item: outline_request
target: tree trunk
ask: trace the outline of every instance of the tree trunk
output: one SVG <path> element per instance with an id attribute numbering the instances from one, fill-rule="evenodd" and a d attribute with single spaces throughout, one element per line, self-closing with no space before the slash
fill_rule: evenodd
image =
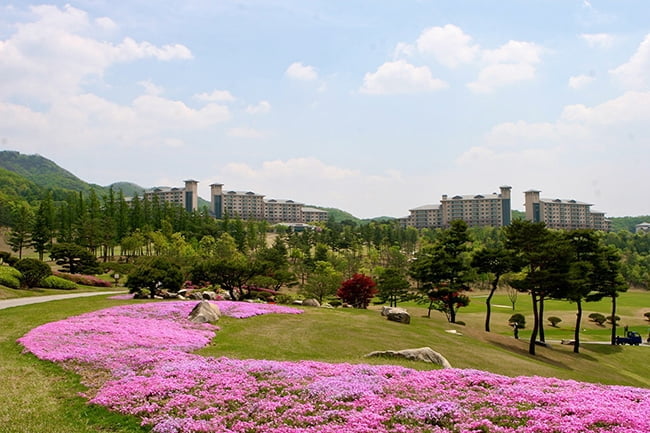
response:
<path id="1" fill-rule="evenodd" d="M 545 342 L 544 325 L 543 320 L 544 314 L 544 296 L 540 294 L 539 303 L 539 315 L 538 319 L 539 325 L 539 339 L 541 342 Z"/>
<path id="2" fill-rule="evenodd" d="M 533 329 L 531 334 L 531 338 L 529 344 L 529 354 L 534 355 L 536 354 L 535 349 L 535 344 L 538 332 L 539 326 L 539 319 L 538 302 L 537 295 L 535 291 L 531 291 L 532 304 L 534 317 L 533 322 Z"/>
<path id="3" fill-rule="evenodd" d="M 583 314 L 581 301 L 579 298 L 577 301 L 577 306 L 576 321 L 574 335 L 574 346 L 573 353 L 579 353 L 579 349 L 580 339 L 579 339 L 581 323 L 582 315 Z"/>
<path id="4" fill-rule="evenodd" d="M 611 345 L 615 345 L 616 335 L 616 304 L 616 296 L 612 296 L 612 311 L 611 315 L 612 321 L 611 344 Z"/>
<path id="5" fill-rule="evenodd" d="M 486 308 L 485 331 L 490 333 L 491 304 L 491 300 L 497 288 L 498 284 L 498 278 L 496 278 L 492 283 L 492 288 L 485 302 L 486 302 Z"/>

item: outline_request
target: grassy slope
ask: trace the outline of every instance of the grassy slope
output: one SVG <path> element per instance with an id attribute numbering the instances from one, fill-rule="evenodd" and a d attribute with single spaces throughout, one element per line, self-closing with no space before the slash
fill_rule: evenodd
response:
<path id="1" fill-rule="evenodd" d="M 647 374 L 648 347 L 613 347 L 606 345 L 584 345 L 580 355 L 573 355 L 570 346 L 553 345 L 549 348 L 539 348 L 538 357 L 528 356 L 526 340 L 514 340 L 505 322 L 512 313 L 508 308 L 495 307 L 492 334 L 482 332 L 483 313 L 482 298 L 477 298 L 471 306 L 461 311 L 459 319 L 467 322 L 468 326 L 448 325 L 441 313 L 433 312 L 430 319 L 423 317 L 425 310 L 413 305 L 408 306 L 413 316 L 411 325 L 388 322 L 375 311 L 306 309 L 305 314 L 297 316 L 278 315 L 264 316 L 243 320 L 223 318 L 220 324 L 221 330 L 211 345 L 200 352 L 206 355 L 294 360 L 309 359 L 337 362 L 388 362 L 384 360 L 363 358 L 364 354 L 374 350 L 395 349 L 429 346 L 443 354 L 456 367 L 481 369 L 508 375 L 544 375 L 596 382 L 650 387 L 650 379 Z M 0 397 L 0 433 L 36 432 L 71 433 L 104 432 L 142 432 L 137 420 L 112 414 L 100 408 L 90 407 L 76 394 L 84 389 L 75 375 L 49 363 L 21 353 L 21 348 L 15 341 L 33 327 L 89 311 L 130 302 L 109 300 L 104 295 L 0 310 L 0 380 L 4 385 Z M 620 315 L 635 329 L 646 332 L 647 324 L 639 313 L 649 308 L 650 293 L 628 293 L 620 298 Z M 549 314 L 568 317 L 558 330 L 548 331 L 549 336 L 569 331 L 568 318 L 573 314 L 571 304 L 560 303 L 546 307 Z M 593 324 L 585 324 L 584 338 L 603 339 L 604 333 Z M 528 313 L 527 299 L 521 296 L 516 309 Z M 587 307 L 586 311 L 607 310 L 607 302 Z M 444 331 L 453 328 L 463 332 L 462 337 Z M 425 364 L 399 363 L 419 368 L 431 368 Z M 497 297 L 494 304 L 506 304 L 504 297 Z"/>

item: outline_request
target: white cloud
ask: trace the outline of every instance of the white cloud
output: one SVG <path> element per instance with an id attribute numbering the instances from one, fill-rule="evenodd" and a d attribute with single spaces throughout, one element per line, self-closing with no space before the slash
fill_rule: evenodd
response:
<path id="1" fill-rule="evenodd" d="M 467 87 L 471 90 L 478 93 L 488 93 L 493 91 L 497 88 L 510 84 L 534 79 L 536 72 L 535 65 L 541 61 L 542 47 L 533 43 L 512 40 L 495 50 L 487 50 L 483 51 L 482 56 L 483 66 L 476 81 L 467 84 Z"/>
<path id="2" fill-rule="evenodd" d="M 432 27 L 424 30 L 416 41 L 416 45 L 419 52 L 425 55 L 431 55 L 440 63 L 450 68 L 455 68 L 460 64 L 472 62 L 476 58 L 480 51 L 479 45 L 472 44 L 472 38 L 455 25 L 448 24 L 442 27 Z"/>
<path id="3" fill-rule="evenodd" d="M 294 62 L 289 66 L 285 72 L 285 74 L 288 78 L 301 81 L 314 81 L 318 79 L 318 74 L 316 70 L 313 66 L 304 65 L 300 62 Z"/>
<path id="4" fill-rule="evenodd" d="M 411 94 L 434 91 L 446 88 L 449 84 L 439 79 L 433 78 L 428 67 L 424 66 L 417 67 L 403 60 L 385 63 L 378 68 L 376 72 L 365 74 L 360 93 L 381 95 L 398 94 Z"/>
<path id="5" fill-rule="evenodd" d="M 584 75 L 570 76 L 568 86 L 573 89 L 581 89 L 587 86 L 592 83 L 596 79 L 592 76 L 582 74 Z"/>
<path id="6" fill-rule="evenodd" d="M 205 92 L 198 94 L 194 95 L 195 98 L 202 101 L 227 102 L 232 102 L 236 100 L 236 99 L 229 91 L 225 90 L 214 90 L 211 92 Z"/>
<path id="7" fill-rule="evenodd" d="M 264 138 L 268 135 L 261 131 L 252 128 L 240 127 L 235 127 L 237 128 L 232 128 L 228 130 L 228 136 L 236 138 L 253 139 L 260 139 Z"/>
<path id="8" fill-rule="evenodd" d="M 113 30 L 117 28 L 117 24 L 111 19 L 107 17 L 101 17 L 94 20 L 98 27 L 99 27 L 106 30 Z"/>
<path id="9" fill-rule="evenodd" d="M 150 81 L 146 80 L 148 81 L 142 81 L 138 82 L 145 90 L 146 93 L 152 95 L 159 95 L 163 93 L 164 89 L 161 87 L 156 85 Z"/>
<path id="10" fill-rule="evenodd" d="M 632 57 L 624 64 L 614 69 L 609 71 L 612 75 L 628 88 L 637 90 L 646 89 L 650 86 L 650 34 L 647 34 Z"/>
<path id="11" fill-rule="evenodd" d="M 605 33 L 595 33 L 593 34 L 581 34 L 580 37 L 587 42 L 588 45 L 593 48 L 609 48 L 613 45 L 614 39 L 612 35 Z"/>
<path id="12" fill-rule="evenodd" d="M 139 42 L 127 37 L 117 44 L 92 38 L 92 34 L 98 32 L 103 33 L 110 24 L 111 20 L 107 18 L 91 20 L 85 12 L 68 5 L 61 9 L 55 6 L 37 6 L 31 8 L 33 21 L 15 24 L 15 31 L 8 39 L 0 41 L 0 68 L 3 72 L 3 78 L 0 82 L 0 98 L 21 97 L 49 103 L 62 96 L 68 96 L 79 93 L 86 82 L 95 79 L 101 79 L 106 69 L 117 63 L 149 58 L 165 61 L 192 58 L 189 48 L 179 44 L 165 45 L 160 47 L 145 41 Z"/>
<path id="13" fill-rule="evenodd" d="M 259 104 L 253 105 L 248 105 L 246 109 L 246 112 L 250 114 L 265 114 L 271 111 L 271 105 L 267 100 L 263 100 L 258 103 Z"/>

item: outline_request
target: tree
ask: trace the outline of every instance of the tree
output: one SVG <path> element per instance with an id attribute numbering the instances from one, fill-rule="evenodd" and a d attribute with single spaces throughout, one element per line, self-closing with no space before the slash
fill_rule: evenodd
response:
<path id="1" fill-rule="evenodd" d="M 562 320 L 561 318 L 554 316 L 550 316 L 547 320 L 549 321 L 552 327 L 557 327 L 557 326 Z"/>
<path id="2" fill-rule="evenodd" d="M 314 266 L 314 269 L 307 279 L 305 285 L 301 290 L 301 292 L 305 297 L 317 299 L 321 304 L 326 297 L 334 296 L 340 284 L 342 279 L 342 274 L 335 269 L 331 263 L 324 261 L 317 261 Z"/>
<path id="3" fill-rule="evenodd" d="M 126 281 L 125 286 L 129 288 L 131 293 L 140 292 L 146 289 L 149 293 L 149 297 L 154 298 L 163 289 L 173 292 L 178 292 L 180 289 L 184 280 L 183 276 L 178 265 L 167 258 L 163 257 L 145 258 L 138 266 L 135 266 L 129 274 Z"/>
<path id="4" fill-rule="evenodd" d="M 11 229 L 7 241 L 13 252 L 18 252 L 19 259 L 22 258 L 22 250 L 31 243 L 31 233 L 33 217 L 33 213 L 30 207 L 25 203 L 17 203 L 12 210 L 12 220 Z"/>
<path id="5" fill-rule="evenodd" d="M 58 243 L 53 245 L 50 252 L 50 256 L 58 265 L 62 266 L 64 270 L 70 273 L 76 273 L 95 274 L 100 271 L 98 262 L 96 257 L 86 249 L 76 244 L 68 243 Z"/>
<path id="6" fill-rule="evenodd" d="M 29 258 L 24 258 L 17 262 L 14 267 L 22 273 L 21 281 L 22 285 L 28 288 L 37 287 L 43 279 L 51 275 L 52 273 L 50 266 L 40 260 Z"/>
<path id="7" fill-rule="evenodd" d="M 420 290 L 422 294 L 422 299 L 429 301 L 429 313 L 434 308 L 445 313 L 449 322 L 455 323 L 457 309 L 469 304 L 469 298 L 462 293 L 469 290 L 470 270 L 468 251 L 469 236 L 467 230 L 467 224 L 461 220 L 454 220 L 449 229 L 443 230 L 436 242 L 432 245 L 422 248 L 417 254 L 411 266 L 411 275 L 422 284 Z"/>
<path id="8" fill-rule="evenodd" d="M 398 302 L 406 299 L 410 288 L 410 284 L 406 278 L 402 269 L 393 267 L 387 268 L 380 268 L 378 272 L 377 286 L 379 299 L 383 302 L 388 302 L 390 307 L 396 307 Z"/>
<path id="9" fill-rule="evenodd" d="M 612 304 L 611 317 L 616 317 L 616 300 L 620 293 L 627 291 L 628 287 L 620 272 L 620 256 L 617 249 L 612 246 L 604 246 L 599 253 L 599 265 L 595 272 L 594 279 L 597 285 L 596 290 L 587 296 L 587 301 L 598 301 L 606 297 L 611 298 Z M 616 321 L 614 320 L 612 324 L 612 328 L 610 341 L 611 345 L 615 345 L 616 333 Z"/>
<path id="10" fill-rule="evenodd" d="M 507 250 L 501 246 L 495 247 L 488 247 L 478 250 L 474 255 L 472 261 L 472 266 L 480 273 L 492 275 L 491 282 L 491 288 L 485 302 L 486 306 L 485 331 L 490 333 L 491 300 L 499 284 L 501 276 L 511 271 L 516 271 L 520 266 L 515 259 L 517 258 L 512 252 Z"/>
<path id="11" fill-rule="evenodd" d="M 374 296 L 377 292 L 375 281 L 370 277 L 363 274 L 355 274 L 350 278 L 342 283 L 336 294 L 342 301 L 351 305 L 355 308 L 366 309 Z"/>
<path id="12" fill-rule="evenodd" d="M 48 250 L 51 247 L 54 236 L 54 210 L 52 200 L 52 195 L 51 191 L 48 191 L 43 199 L 40 203 L 34 220 L 34 224 L 32 230 L 31 245 L 39 255 L 39 259 L 43 261 L 44 252 Z"/>
<path id="13" fill-rule="evenodd" d="M 520 220 L 514 220 L 509 226 L 503 227 L 506 238 L 506 247 L 514 251 L 526 266 L 526 272 L 517 278 L 513 278 L 510 284 L 519 291 L 531 294 L 533 314 L 533 327 L 529 344 L 529 353 L 534 355 L 536 342 L 539 334 L 543 339 L 543 301 L 545 297 L 559 292 L 561 288 L 565 286 L 567 259 L 567 250 L 566 245 L 561 243 L 559 237 L 548 230 L 543 222 L 535 222 Z"/>

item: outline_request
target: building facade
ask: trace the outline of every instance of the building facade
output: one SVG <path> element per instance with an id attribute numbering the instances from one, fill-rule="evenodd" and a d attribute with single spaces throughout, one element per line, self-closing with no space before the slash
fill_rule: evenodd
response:
<path id="1" fill-rule="evenodd" d="M 592 211 L 591 208 L 592 204 L 581 202 L 571 199 L 555 199 L 541 198 L 539 190 L 530 190 L 525 192 L 525 212 L 527 220 L 535 222 L 544 222 L 548 228 L 569 230 L 578 229 L 591 229 L 609 231 L 610 227 L 610 222 L 605 217 L 604 212 Z"/>
<path id="2" fill-rule="evenodd" d="M 185 180 L 185 185 L 183 188 L 179 187 L 157 187 L 144 192 L 143 197 L 151 201 L 155 195 L 160 202 L 165 202 L 175 204 L 183 207 L 187 211 L 189 212 L 198 210 L 198 181 L 192 180 Z"/>
<path id="3" fill-rule="evenodd" d="M 487 226 L 498 227 L 509 225 L 511 221 L 511 186 L 501 186 L 500 193 L 469 195 L 457 195 L 450 198 L 444 194 L 439 205 L 432 204 L 422 206 L 409 210 L 410 216 L 400 219 L 403 225 L 414 227 L 419 229 L 426 228 L 448 228 L 453 220 L 463 220 L 471 227 Z"/>

